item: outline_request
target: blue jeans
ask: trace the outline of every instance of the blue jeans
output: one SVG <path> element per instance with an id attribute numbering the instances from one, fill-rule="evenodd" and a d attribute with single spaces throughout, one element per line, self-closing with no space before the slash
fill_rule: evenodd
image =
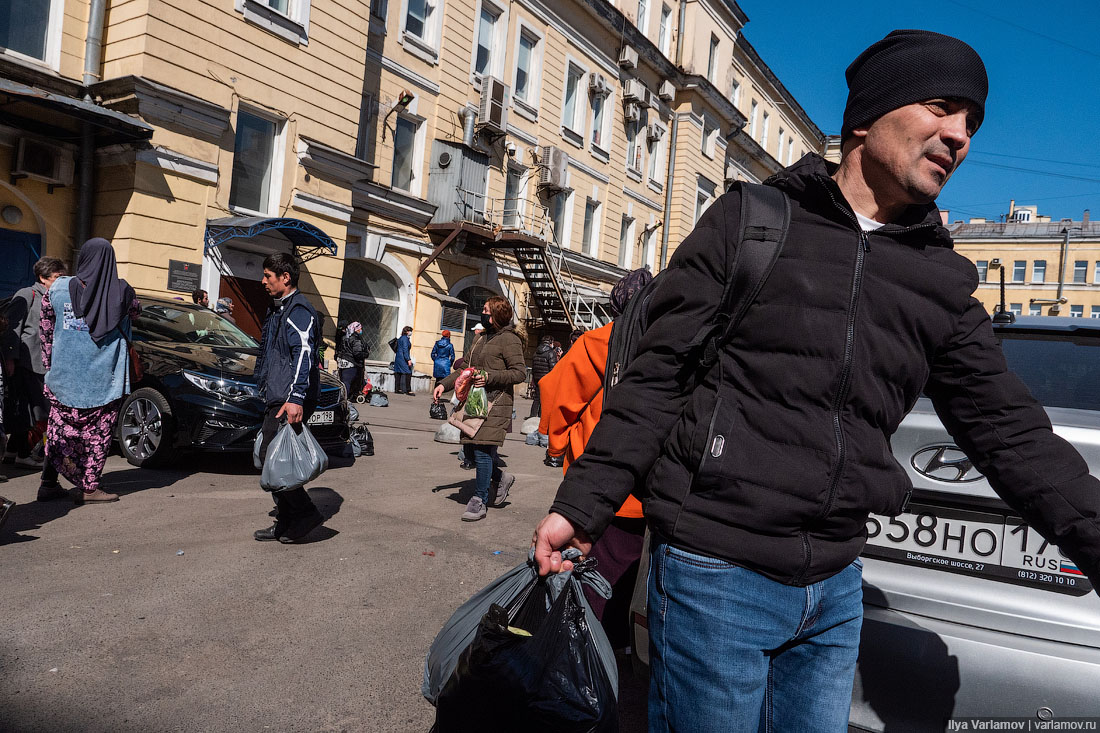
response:
<path id="1" fill-rule="evenodd" d="M 776 733 L 845 733 L 847 726 L 862 620 L 862 562 L 857 560 L 832 578 L 804 587 L 787 586 L 734 564 L 674 548 L 654 538 L 648 588 L 648 622 L 650 639 L 651 679 L 649 698 L 649 733 L 703 733 L 725 731 Z"/>
<path id="2" fill-rule="evenodd" d="M 484 503 L 488 505 L 491 482 L 500 480 L 502 472 L 498 465 L 497 446 L 491 445 L 466 444 L 464 448 L 467 461 L 474 462 L 476 469 L 476 486 L 475 493 Z"/>

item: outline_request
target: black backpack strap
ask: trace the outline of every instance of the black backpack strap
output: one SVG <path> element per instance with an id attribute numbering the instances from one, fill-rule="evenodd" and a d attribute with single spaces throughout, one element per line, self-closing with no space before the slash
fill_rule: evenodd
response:
<path id="1" fill-rule="evenodd" d="M 741 183 L 740 227 L 734 262 L 723 292 L 722 301 L 716 321 L 708 331 L 699 364 L 705 371 L 717 363 L 722 348 L 730 340 L 770 273 L 781 252 L 790 225 L 790 203 L 786 194 L 778 188 L 761 184 Z"/>

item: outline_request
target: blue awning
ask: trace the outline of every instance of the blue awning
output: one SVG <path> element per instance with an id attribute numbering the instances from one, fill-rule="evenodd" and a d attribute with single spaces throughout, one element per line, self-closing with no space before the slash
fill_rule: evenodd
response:
<path id="1" fill-rule="evenodd" d="M 239 238 L 249 239 L 265 233 L 280 234 L 292 244 L 295 255 L 302 261 L 308 260 L 326 253 L 335 256 L 337 252 L 337 245 L 328 235 L 318 228 L 302 220 L 289 218 L 241 217 L 227 217 L 208 221 L 206 230 L 204 250 L 206 254 L 230 239 Z"/>

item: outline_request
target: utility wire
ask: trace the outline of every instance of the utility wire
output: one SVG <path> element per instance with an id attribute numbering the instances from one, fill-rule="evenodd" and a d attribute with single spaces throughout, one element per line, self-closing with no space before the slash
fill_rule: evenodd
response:
<path id="1" fill-rule="evenodd" d="M 1056 44 L 1061 45 L 1081 53 L 1100 59 L 1100 55 L 1094 51 L 1083 48 L 1069 43 L 1056 37 L 1044 34 L 1022 25 L 1006 20 L 1002 17 L 975 8 L 956 0 L 946 0 L 950 3 L 962 8 L 1025 32 L 1045 39 Z"/>
<path id="2" fill-rule="evenodd" d="M 1100 183 L 1100 178 L 1092 177 L 1078 176 L 1041 170 L 980 161 L 972 161 L 972 165 L 1032 174 L 1093 183 Z"/>
<path id="3" fill-rule="evenodd" d="M 1100 163 L 1085 163 L 1030 157 L 980 151 L 970 151 L 969 155 L 977 155 L 992 156 L 1011 159 L 1050 163 L 1100 169 Z"/>

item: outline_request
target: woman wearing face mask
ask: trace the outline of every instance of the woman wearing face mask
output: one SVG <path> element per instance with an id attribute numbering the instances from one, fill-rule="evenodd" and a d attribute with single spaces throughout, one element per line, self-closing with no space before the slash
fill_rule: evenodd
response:
<path id="1" fill-rule="evenodd" d="M 505 501 L 516 478 L 497 467 L 497 449 L 502 446 L 506 435 L 510 431 L 513 406 L 513 388 L 526 380 L 526 366 L 523 351 L 523 340 L 513 324 L 513 310 L 507 299 L 497 296 L 489 299 L 483 308 L 481 321 L 485 328 L 484 335 L 473 344 L 467 357 L 467 366 L 483 370 L 488 376 L 474 378 L 473 387 L 484 387 L 493 405 L 485 422 L 472 438 L 463 435 L 461 439 L 467 460 L 476 464 L 476 494 L 469 501 L 461 518 L 465 521 L 477 521 L 486 517 L 486 506 L 498 507 Z M 437 401 L 447 392 L 453 389 L 459 373 L 455 372 L 443 379 L 433 392 Z"/>

